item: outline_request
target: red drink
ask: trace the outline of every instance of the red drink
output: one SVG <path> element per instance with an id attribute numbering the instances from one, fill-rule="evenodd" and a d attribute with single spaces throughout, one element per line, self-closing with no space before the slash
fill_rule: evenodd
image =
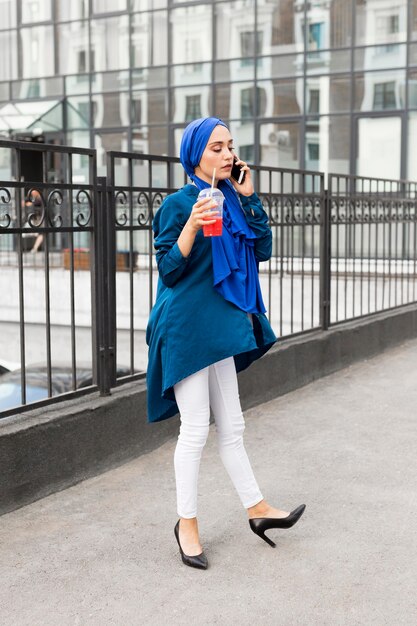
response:
<path id="1" fill-rule="evenodd" d="M 210 219 L 214 219 L 215 221 L 214 223 L 206 225 L 203 226 L 203 233 L 205 237 L 210 236 L 221 236 L 222 234 L 222 221 L 223 223 L 222 217 L 214 217 Z"/>
<path id="2" fill-rule="evenodd" d="M 207 204 L 213 204 L 203 214 L 203 218 L 207 221 L 215 220 L 214 223 L 203 225 L 203 234 L 205 237 L 220 236 L 222 235 L 222 225 L 224 194 L 216 188 L 204 188 L 199 192 L 198 199 L 200 200 L 204 198 L 210 198 L 213 202 Z"/>

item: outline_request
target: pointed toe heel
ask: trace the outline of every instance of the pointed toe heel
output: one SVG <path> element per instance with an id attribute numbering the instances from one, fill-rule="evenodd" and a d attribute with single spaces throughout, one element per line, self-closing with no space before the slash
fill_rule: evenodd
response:
<path id="1" fill-rule="evenodd" d="M 265 535 L 265 531 L 274 528 L 290 528 L 300 519 L 307 505 L 302 504 L 291 512 L 289 515 L 283 518 L 255 518 L 249 519 L 249 523 L 251 530 L 266 542 L 272 547 L 276 547 L 276 545 L 270 538 Z"/>
<path id="2" fill-rule="evenodd" d="M 179 524 L 180 520 L 179 519 L 175 526 L 174 531 L 175 536 L 179 547 L 180 553 L 183 563 L 191 567 L 202 569 L 208 569 L 208 561 L 204 551 L 199 554 L 194 556 L 185 554 L 182 549 L 179 538 Z"/>

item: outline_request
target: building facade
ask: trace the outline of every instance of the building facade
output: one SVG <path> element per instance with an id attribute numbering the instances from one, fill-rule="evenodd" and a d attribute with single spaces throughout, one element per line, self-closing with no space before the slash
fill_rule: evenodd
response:
<path id="1" fill-rule="evenodd" d="M 124 150 L 155 154 L 178 155 L 182 129 L 191 119 L 208 115 L 217 115 L 229 123 L 240 158 L 265 165 L 417 180 L 417 154 L 413 143 L 417 133 L 417 0 L 220 0 L 210 2 L 169 0 L 0 0 L 0 134 L 13 138 L 37 138 L 49 142 L 98 148 L 99 172 L 104 172 L 106 150 Z"/>

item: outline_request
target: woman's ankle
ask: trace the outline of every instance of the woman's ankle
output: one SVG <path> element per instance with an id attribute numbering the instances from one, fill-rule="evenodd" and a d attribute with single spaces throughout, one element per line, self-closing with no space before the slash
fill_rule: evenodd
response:
<path id="1" fill-rule="evenodd" d="M 197 517 L 190 518 L 186 518 L 180 517 L 180 526 L 183 528 L 187 527 L 189 528 L 193 528 L 198 526 L 197 519 Z"/>
<path id="2" fill-rule="evenodd" d="M 267 503 L 264 499 L 259 502 L 253 506 L 248 508 L 247 510 L 248 514 L 249 517 L 253 517 L 257 516 L 260 517 L 267 513 L 268 509 L 270 508 L 268 503 Z"/>

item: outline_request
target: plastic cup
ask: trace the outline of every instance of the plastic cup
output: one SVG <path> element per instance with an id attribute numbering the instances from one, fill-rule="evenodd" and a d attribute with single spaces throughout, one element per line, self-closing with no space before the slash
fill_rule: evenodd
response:
<path id="1" fill-rule="evenodd" d="M 217 206 L 207 210 L 210 211 L 217 211 L 217 213 L 211 217 L 207 216 L 208 219 L 215 219 L 214 223 L 203 226 L 203 233 L 205 237 L 220 236 L 222 235 L 223 219 L 223 208 L 224 196 L 222 192 L 216 188 L 206 188 L 201 190 L 198 196 L 198 200 L 211 196 Z"/>

